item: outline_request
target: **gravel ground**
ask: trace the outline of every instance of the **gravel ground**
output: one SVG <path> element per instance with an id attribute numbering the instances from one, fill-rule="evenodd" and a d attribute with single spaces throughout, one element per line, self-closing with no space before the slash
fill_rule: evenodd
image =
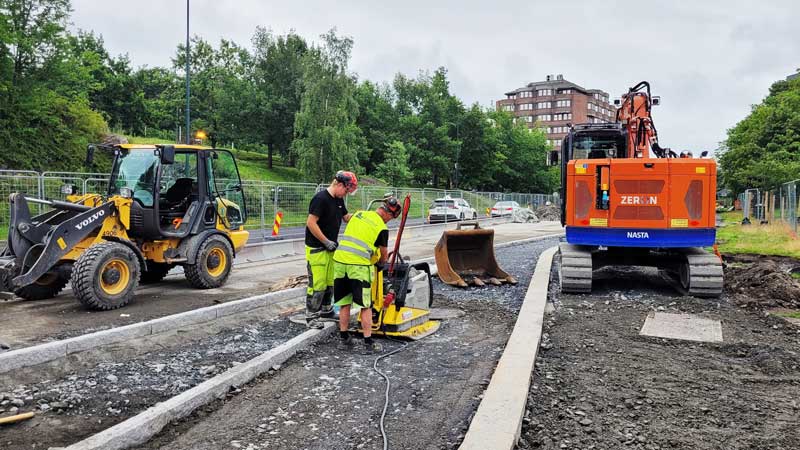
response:
<path id="1" fill-rule="evenodd" d="M 43 381 L 35 384 L 15 386 L 0 386 L 0 417 L 30 411 L 36 412 L 38 417 L 12 427 L 0 428 L 0 448 L 17 449 L 43 448 L 68 445 L 135 415 L 160 401 L 176 395 L 235 365 L 248 360 L 300 334 L 305 328 L 283 319 L 276 319 L 272 321 L 226 330 L 197 342 L 174 348 L 153 351 L 126 361 L 105 362 L 59 379 Z"/>
<path id="2" fill-rule="evenodd" d="M 199 410 L 184 420 L 172 424 L 140 449 L 209 449 L 228 448 L 257 449 L 381 449 L 382 441 L 378 424 L 383 403 L 384 382 L 372 369 L 375 355 L 363 355 L 360 339 L 353 350 L 339 350 L 336 345 L 338 337 L 334 336 L 297 356 L 275 373 L 263 376 L 243 388 L 242 393 Z M 539 253 L 544 249 L 555 245 L 556 239 L 500 249 L 497 253 L 499 264 L 521 281 L 517 286 L 454 289 L 435 281 L 435 306 L 461 309 L 466 312 L 464 317 L 444 322 L 436 334 L 411 344 L 401 352 L 381 362 L 392 383 L 386 426 L 391 448 L 416 449 L 455 449 L 462 439 L 512 329 Z M 396 348 L 402 343 L 383 340 L 384 353 Z"/>
<path id="3" fill-rule="evenodd" d="M 547 318 L 528 402 L 528 407 L 518 448 L 569 449 L 797 449 L 800 439 L 800 357 L 797 350 L 800 343 L 800 330 L 777 318 L 745 311 L 733 305 L 728 298 L 702 299 L 681 296 L 655 272 L 632 269 L 604 269 L 592 295 L 562 295 L 557 292 L 556 265 L 550 287 L 556 311 Z M 724 343 L 712 344 L 644 337 L 637 334 L 650 311 L 693 313 L 722 321 Z"/>

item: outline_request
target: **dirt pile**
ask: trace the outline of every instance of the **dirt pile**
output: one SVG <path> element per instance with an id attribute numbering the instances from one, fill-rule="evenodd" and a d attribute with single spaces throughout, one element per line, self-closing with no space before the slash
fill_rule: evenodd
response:
<path id="1" fill-rule="evenodd" d="M 547 221 L 560 221 L 560 208 L 556 205 L 543 205 L 536 209 L 536 214 L 540 220 Z"/>
<path id="2" fill-rule="evenodd" d="M 517 223 L 526 223 L 530 222 L 533 223 L 537 223 L 541 220 L 537 216 L 531 209 L 527 208 L 520 208 L 512 211 L 512 222 Z"/>
<path id="3" fill-rule="evenodd" d="M 728 265 L 725 270 L 725 280 L 726 290 L 738 305 L 745 307 L 780 307 L 795 308 L 800 307 L 800 281 L 795 279 L 775 261 L 768 259 L 760 259 L 750 264 L 742 265 Z"/>

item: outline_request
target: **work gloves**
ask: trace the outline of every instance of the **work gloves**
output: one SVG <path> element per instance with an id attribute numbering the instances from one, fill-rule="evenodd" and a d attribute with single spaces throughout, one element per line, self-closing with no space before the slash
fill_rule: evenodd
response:
<path id="1" fill-rule="evenodd" d="M 328 240 L 323 243 L 323 244 L 327 251 L 334 251 L 337 249 L 338 245 L 337 243 L 333 241 Z"/>

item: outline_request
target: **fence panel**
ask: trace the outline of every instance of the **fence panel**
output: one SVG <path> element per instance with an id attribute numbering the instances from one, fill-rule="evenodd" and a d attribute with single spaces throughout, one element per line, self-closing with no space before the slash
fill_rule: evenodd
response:
<path id="1" fill-rule="evenodd" d="M 35 197 L 39 197 L 40 179 L 38 172 L 28 171 L 14 171 L 0 170 L 0 240 L 5 241 L 8 231 L 10 216 L 10 206 L 9 199 L 11 194 L 16 192 Z M 5 247 L 4 242 L 0 242 L 0 247 Z M 38 214 L 38 208 L 31 213 Z M 28 206 L 34 208 L 33 204 Z"/>
<path id="2" fill-rule="evenodd" d="M 315 193 L 328 186 L 307 183 L 271 182 L 256 180 L 243 180 L 242 185 L 248 217 L 245 227 L 252 232 L 261 232 L 266 236 L 270 236 L 273 220 L 278 211 L 284 212 L 283 227 L 303 227 L 306 221 L 308 204 Z M 537 208 L 553 198 L 544 194 L 485 192 L 419 188 L 376 186 L 361 186 L 355 195 L 346 198 L 349 211 L 367 208 L 372 200 L 382 198 L 389 193 L 401 199 L 410 193 L 412 201 L 409 213 L 410 225 L 428 221 L 430 209 L 435 200 L 444 198 L 463 199 L 476 211 L 478 217 L 486 216 L 486 210 L 499 201 L 514 200 L 522 206 Z M 107 194 L 109 174 L 77 172 L 47 172 L 0 170 L 0 239 L 6 236 L 9 220 L 9 205 L 7 199 L 12 192 L 20 192 L 29 196 L 50 200 L 64 200 L 66 196 L 62 189 L 64 185 L 74 185 L 78 193 L 90 193 Z M 787 186 L 781 202 L 794 205 L 792 211 L 796 211 L 797 201 L 796 186 L 792 184 L 791 189 Z M 31 205 L 33 215 L 47 211 L 46 205 Z M 789 205 L 784 213 L 789 217 Z M 229 180 L 232 186 L 236 180 Z"/>

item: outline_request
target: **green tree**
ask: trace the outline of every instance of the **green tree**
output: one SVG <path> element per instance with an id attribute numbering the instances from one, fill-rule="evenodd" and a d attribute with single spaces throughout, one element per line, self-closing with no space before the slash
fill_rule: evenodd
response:
<path id="1" fill-rule="evenodd" d="M 385 157 L 383 161 L 377 165 L 374 172 L 375 176 L 385 181 L 391 186 L 404 186 L 411 181 L 411 173 L 408 167 L 408 152 L 405 145 L 401 142 L 397 141 L 393 141 L 386 145 Z"/>
<path id="2" fill-rule="evenodd" d="M 336 36 L 335 28 L 322 36 L 323 47 L 312 47 L 305 56 L 303 82 L 304 90 L 300 109 L 295 118 L 295 139 L 291 147 L 298 157 L 299 167 L 307 179 L 317 182 L 328 181 L 338 169 L 350 169 L 357 170 L 359 152 L 365 149 L 364 139 L 355 121 L 358 111 L 358 106 L 354 98 L 355 78 L 346 71 L 353 43 L 352 38 Z"/>
<path id="3" fill-rule="evenodd" d="M 719 159 L 723 182 L 731 190 L 738 193 L 748 188 L 757 188 L 766 189 L 775 187 L 779 183 L 790 181 L 798 178 L 800 173 L 800 78 L 788 81 L 780 81 L 773 84 L 767 97 L 759 104 L 754 106 L 750 114 L 728 131 L 727 138 L 722 144 Z"/>
<path id="4" fill-rule="evenodd" d="M 66 25 L 70 7 L 69 0 L 0 0 L 0 150 L 0 166 L 19 169 L 57 170 L 78 168 L 87 144 L 100 138 L 107 127 L 102 117 L 89 108 L 88 93 L 94 85 L 90 72 L 84 68 L 92 64 L 86 58 L 71 51 Z"/>
<path id="5" fill-rule="evenodd" d="M 258 26 L 252 40 L 254 51 L 254 62 L 251 80 L 254 90 L 250 97 L 250 120 L 247 121 L 249 132 L 254 134 L 257 140 L 262 141 L 268 146 L 268 168 L 273 168 L 273 157 L 275 150 L 286 161 L 290 159 L 290 150 L 294 134 L 295 116 L 300 109 L 303 91 L 304 59 L 309 47 L 304 39 L 291 31 L 284 36 L 275 36 L 267 29 Z"/>
<path id="6" fill-rule="evenodd" d="M 372 174 L 383 161 L 390 157 L 386 152 L 391 151 L 392 146 L 398 138 L 398 123 L 399 117 L 393 104 L 393 93 L 389 85 L 378 85 L 369 81 L 363 81 L 358 86 L 355 93 L 355 97 L 359 107 L 359 112 L 356 122 L 365 138 L 367 150 L 359 154 L 359 164 L 365 168 L 366 173 Z"/>

